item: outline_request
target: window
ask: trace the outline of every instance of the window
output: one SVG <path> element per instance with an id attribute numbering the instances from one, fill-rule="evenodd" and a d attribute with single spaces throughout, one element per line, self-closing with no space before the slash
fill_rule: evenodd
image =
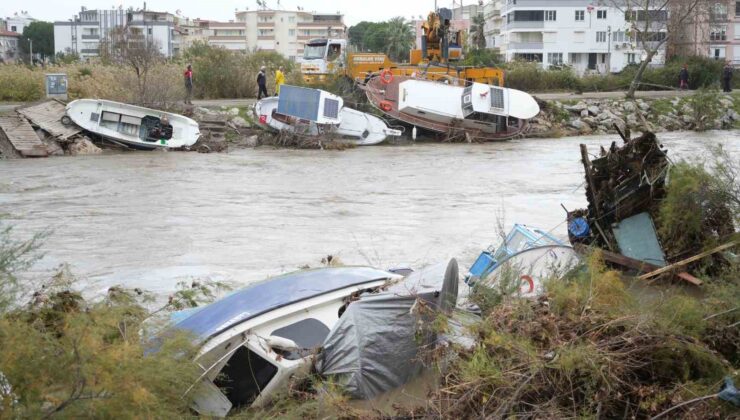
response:
<path id="1" fill-rule="evenodd" d="M 637 62 L 635 53 L 628 53 L 627 56 L 627 60 L 628 64 L 636 64 Z"/>
<path id="2" fill-rule="evenodd" d="M 740 16 L 740 1 L 736 1 L 735 14 L 735 16 Z"/>
<path id="3" fill-rule="evenodd" d="M 147 33 L 148 35 L 152 35 L 153 33 L 153 28 L 149 27 L 151 28 L 147 28 Z"/>
<path id="4" fill-rule="evenodd" d="M 543 55 L 540 53 L 515 53 L 514 55 L 514 59 L 517 60 L 542 63 Z"/>
<path id="5" fill-rule="evenodd" d="M 295 23 L 295 18 L 296 17 L 293 16 L 289 17 L 289 23 Z"/>
<path id="6" fill-rule="evenodd" d="M 614 42 L 621 43 L 626 41 L 625 32 L 623 31 L 618 31 L 613 33 L 612 38 Z"/>
<path id="7" fill-rule="evenodd" d="M 597 13 L 597 19 L 606 19 L 607 17 L 607 10 L 598 10 Z"/>
<path id="8" fill-rule="evenodd" d="M 710 36 L 710 40 L 713 41 L 723 41 L 727 40 L 726 32 L 728 28 L 724 25 L 720 26 L 716 26 L 711 28 Z"/>
<path id="9" fill-rule="evenodd" d="M 219 387 L 235 408 L 248 406 L 258 397 L 262 389 L 266 388 L 278 371 L 278 368 L 243 345 L 230 358 L 213 383 Z"/>
<path id="10" fill-rule="evenodd" d="M 16 32 L 17 31 L 17 27 L 15 26 L 11 26 L 11 30 L 12 32 Z"/>
<path id="11" fill-rule="evenodd" d="M 585 11 L 581 10 L 576 10 L 575 13 L 575 21 L 584 21 L 585 19 Z"/>
<path id="12" fill-rule="evenodd" d="M 548 61 L 551 66 L 555 66 L 564 64 L 563 63 L 563 54 L 561 53 L 548 53 Z"/>
<path id="13" fill-rule="evenodd" d="M 295 29 L 289 29 L 289 36 L 294 37 L 296 33 Z"/>
<path id="14" fill-rule="evenodd" d="M 544 11 L 540 10 L 518 10 L 513 12 L 513 14 L 509 14 L 510 21 L 538 21 L 540 22 L 544 20 Z"/>
<path id="15" fill-rule="evenodd" d="M 598 32 L 596 32 L 596 42 L 598 43 L 602 43 L 606 42 L 606 32 L 600 31 Z"/>
<path id="16" fill-rule="evenodd" d="M 710 53 L 712 57 L 716 60 L 723 60 L 725 57 L 725 48 L 723 47 L 712 47 L 714 48 L 710 48 Z"/>
<path id="17" fill-rule="evenodd" d="M 727 8 L 725 4 L 719 3 L 715 3 L 711 10 L 710 14 L 710 18 L 714 21 L 727 21 Z"/>
<path id="18" fill-rule="evenodd" d="M 544 20 L 547 21 L 556 21 L 556 11 L 552 10 L 550 11 L 545 11 L 545 15 Z"/>

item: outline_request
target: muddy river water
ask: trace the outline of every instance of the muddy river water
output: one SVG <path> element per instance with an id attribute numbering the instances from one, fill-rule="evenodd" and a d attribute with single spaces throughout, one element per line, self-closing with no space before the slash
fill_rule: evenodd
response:
<path id="1" fill-rule="evenodd" d="M 525 223 L 565 235 L 563 205 L 570 209 L 585 205 L 578 143 L 586 143 L 594 154 L 600 145 L 608 146 L 617 136 L 524 140 L 487 144 L 421 144 L 359 148 L 340 152 L 257 149 L 240 150 L 225 154 L 139 152 L 85 157 L 0 161 L 0 218 L 22 238 L 49 227 L 53 231 L 43 245 L 44 256 L 32 273 L 40 277 L 61 263 L 68 263 L 89 292 L 101 291 L 114 284 L 145 288 L 163 295 L 172 290 L 178 281 L 206 278 L 230 282 L 238 286 L 307 265 L 318 266 L 323 256 L 331 254 L 347 264 L 369 264 L 384 268 L 401 265 L 417 267 L 452 257 L 460 258 L 463 270 L 495 237 L 499 220 L 507 229 L 514 223 Z M 707 145 L 723 143 L 733 156 L 740 158 L 740 131 L 726 132 L 660 134 L 673 159 L 697 159 L 707 155 Z"/>

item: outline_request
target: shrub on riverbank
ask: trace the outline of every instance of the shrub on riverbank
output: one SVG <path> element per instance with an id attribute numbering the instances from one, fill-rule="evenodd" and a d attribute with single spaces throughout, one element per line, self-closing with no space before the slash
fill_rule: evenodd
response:
<path id="1" fill-rule="evenodd" d="M 34 101 L 40 99 L 44 93 L 44 77 L 42 73 L 30 69 L 21 65 L 0 65 L 0 101 L 19 102 Z"/>
<path id="2" fill-rule="evenodd" d="M 49 281 L 37 288 L 19 280 L 17 275 L 34 262 L 39 236 L 27 241 L 13 240 L 7 227 L 0 236 L 0 344 L 0 418 L 170 418 L 190 415 L 188 399 L 183 398 L 184 391 L 198 378 L 200 371 L 191 361 L 195 350 L 190 337 L 178 334 L 169 334 L 151 342 L 154 313 L 148 309 L 152 298 L 140 290 L 127 290 L 113 286 L 104 297 L 90 300 L 76 292 L 68 271 L 63 269 Z M 195 305 L 211 295 L 211 285 L 196 283 L 182 287 L 160 311 L 166 311 Z"/>

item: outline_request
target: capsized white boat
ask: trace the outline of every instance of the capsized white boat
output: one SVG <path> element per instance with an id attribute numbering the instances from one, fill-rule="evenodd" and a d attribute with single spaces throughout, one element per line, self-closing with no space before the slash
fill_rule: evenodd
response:
<path id="1" fill-rule="evenodd" d="M 341 106 L 338 115 L 338 124 L 327 123 L 317 118 L 313 119 L 313 115 L 323 115 L 327 113 L 320 110 L 320 102 L 314 102 L 315 106 L 304 102 L 304 109 L 300 113 L 285 106 L 281 106 L 281 102 L 292 101 L 292 95 L 283 93 L 286 86 L 282 86 L 280 98 L 274 97 L 262 99 L 255 104 L 254 112 L 260 124 L 263 128 L 289 132 L 309 136 L 332 135 L 341 140 L 345 140 L 356 145 L 371 145 L 378 144 L 386 140 L 388 136 L 399 136 L 404 133 L 400 130 L 389 128 L 384 120 L 376 116 L 347 107 Z M 335 96 L 317 89 L 300 88 L 303 96 L 305 91 L 316 91 L 326 95 L 330 99 Z M 337 100 L 341 101 L 340 97 L 336 96 Z M 313 108 L 317 108 L 314 112 Z"/>
<path id="2" fill-rule="evenodd" d="M 133 148 L 149 150 L 167 148 L 176 148 L 190 146 L 197 142 L 200 135 L 198 123 L 192 119 L 181 115 L 122 103 L 106 100 L 88 99 L 81 99 L 70 102 L 66 107 L 66 114 L 63 118 L 63 123 L 70 120 L 82 128 L 107 139 Z"/>
<path id="3" fill-rule="evenodd" d="M 367 290 L 374 290 L 401 279 L 401 275 L 367 267 L 337 267 L 303 271 L 277 277 L 248 286 L 204 307 L 178 314 L 173 317 L 173 328 L 191 333 L 201 346 L 196 362 L 203 370 L 200 378 L 187 393 L 192 402 L 192 408 L 202 415 L 225 417 L 232 408 L 266 404 L 276 394 L 285 390 L 292 376 L 309 371 L 315 354 L 355 297 Z"/>

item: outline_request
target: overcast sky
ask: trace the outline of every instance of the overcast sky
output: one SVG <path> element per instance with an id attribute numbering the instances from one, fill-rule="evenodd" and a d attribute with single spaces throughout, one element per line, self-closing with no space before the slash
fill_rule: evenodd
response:
<path id="1" fill-rule="evenodd" d="M 308 11 L 335 13 L 339 11 L 345 15 L 345 23 L 350 26 L 364 20 L 381 21 L 396 16 L 402 16 L 408 19 L 413 16 L 426 15 L 434 8 L 434 0 L 280 0 L 280 7 L 277 0 L 267 0 L 268 7 L 278 9 L 295 10 L 298 5 Z M 97 0 L 1 0 L 0 4 L 0 17 L 8 17 L 24 9 L 34 18 L 47 21 L 64 20 L 71 19 L 84 6 L 90 9 L 108 9 L 119 6 L 139 8 L 143 7 L 143 1 Z M 185 17 L 228 21 L 234 18 L 234 9 L 243 10 L 247 9 L 255 10 L 257 5 L 255 0 L 147 0 L 147 8 L 151 10 L 174 12 L 179 9 Z M 439 0 L 439 7 L 451 7 L 453 0 Z M 463 4 L 472 4 L 478 0 L 466 0 Z"/>

